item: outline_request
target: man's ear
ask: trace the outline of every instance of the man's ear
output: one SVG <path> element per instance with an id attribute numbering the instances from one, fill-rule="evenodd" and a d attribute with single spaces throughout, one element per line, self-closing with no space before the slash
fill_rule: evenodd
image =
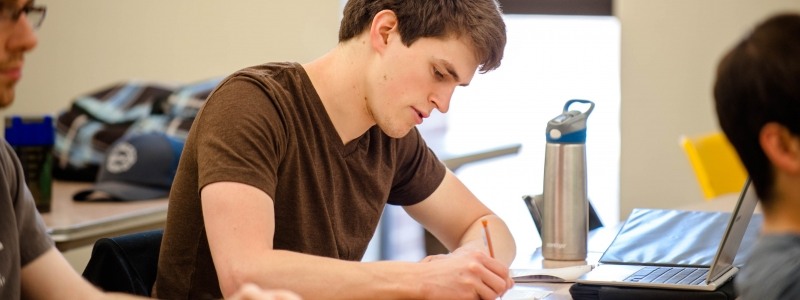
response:
<path id="1" fill-rule="evenodd" d="M 786 127 L 774 122 L 770 122 L 763 126 L 759 134 L 759 142 L 766 155 L 776 170 L 793 174 L 800 174 L 800 137 L 793 135 Z"/>
<path id="2" fill-rule="evenodd" d="M 371 45 L 376 52 L 382 53 L 387 47 L 389 43 L 390 35 L 395 32 L 397 32 L 397 28 L 398 22 L 396 14 L 390 10 L 382 10 L 375 15 L 371 24 L 369 34 Z"/>

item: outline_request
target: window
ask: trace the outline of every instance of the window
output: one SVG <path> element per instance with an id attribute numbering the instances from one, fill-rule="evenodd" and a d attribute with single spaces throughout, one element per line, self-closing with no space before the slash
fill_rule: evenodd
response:
<path id="1" fill-rule="evenodd" d="M 466 165 L 456 173 L 474 193 L 507 222 L 518 244 L 518 253 L 528 256 L 542 243 L 520 196 L 527 194 L 538 194 L 542 192 L 545 143 L 545 128 L 548 121 L 561 113 L 564 103 L 570 99 L 585 99 L 594 101 L 596 106 L 587 122 L 587 176 L 589 197 L 605 225 L 615 225 L 619 220 L 620 70 L 620 28 L 616 18 L 608 16 L 574 16 L 506 15 L 508 38 L 504 59 L 500 68 L 485 74 L 477 74 L 468 88 L 456 88 L 450 112 L 445 116 L 448 129 L 448 139 L 459 142 L 447 144 L 460 150 L 481 148 L 488 144 L 522 143 L 519 155 Z"/>

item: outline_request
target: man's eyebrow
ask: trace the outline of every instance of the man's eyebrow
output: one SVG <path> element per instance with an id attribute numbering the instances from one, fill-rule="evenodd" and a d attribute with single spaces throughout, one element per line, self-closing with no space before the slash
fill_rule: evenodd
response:
<path id="1" fill-rule="evenodd" d="M 0 8 L 7 9 L 16 9 L 34 6 L 35 4 L 35 0 L 32 0 L 24 2 L 20 7 L 19 5 L 19 1 L 11 0 L 0 0 Z"/>
<path id="2" fill-rule="evenodd" d="M 457 83 L 458 81 L 460 86 L 467 86 L 470 84 L 468 83 L 460 83 L 460 77 L 451 63 L 443 59 L 439 59 L 438 61 L 442 64 L 448 73 L 454 78 Z"/>

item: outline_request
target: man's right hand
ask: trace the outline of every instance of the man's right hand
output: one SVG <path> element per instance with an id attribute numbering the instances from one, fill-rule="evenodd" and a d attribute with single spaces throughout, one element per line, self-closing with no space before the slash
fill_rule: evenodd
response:
<path id="1" fill-rule="evenodd" d="M 495 299 L 501 296 L 514 285 L 509 270 L 504 264 L 480 251 L 462 249 L 458 249 L 447 255 L 437 255 L 424 258 L 420 264 L 425 268 L 421 274 L 415 274 L 421 282 L 424 299 L 473 299 L 477 297 L 481 299 Z"/>

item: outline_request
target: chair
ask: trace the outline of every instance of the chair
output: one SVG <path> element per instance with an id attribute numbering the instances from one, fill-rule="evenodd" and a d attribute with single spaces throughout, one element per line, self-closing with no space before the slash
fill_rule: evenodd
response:
<path id="1" fill-rule="evenodd" d="M 544 194 L 539 194 L 534 196 L 530 195 L 523 195 L 522 198 L 526 205 L 536 227 L 537 231 L 541 238 L 543 229 L 543 215 L 542 210 L 544 206 Z M 590 231 L 604 226 L 595 209 L 590 200 L 587 200 L 589 205 L 588 212 L 588 230 Z"/>
<path id="2" fill-rule="evenodd" d="M 747 173 L 734 149 L 722 132 L 715 132 L 707 134 L 695 136 L 681 136 L 680 140 L 680 144 L 684 150 L 693 169 L 704 196 L 707 201 L 724 194 L 740 192 L 746 180 Z"/>
<path id="3" fill-rule="evenodd" d="M 96 286 L 106 291 L 121 292 L 149 297 L 155 280 L 163 229 L 135 233 L 109 238 L 101 238 L 95 242 L 90 259 L 82 275 Z"/>

